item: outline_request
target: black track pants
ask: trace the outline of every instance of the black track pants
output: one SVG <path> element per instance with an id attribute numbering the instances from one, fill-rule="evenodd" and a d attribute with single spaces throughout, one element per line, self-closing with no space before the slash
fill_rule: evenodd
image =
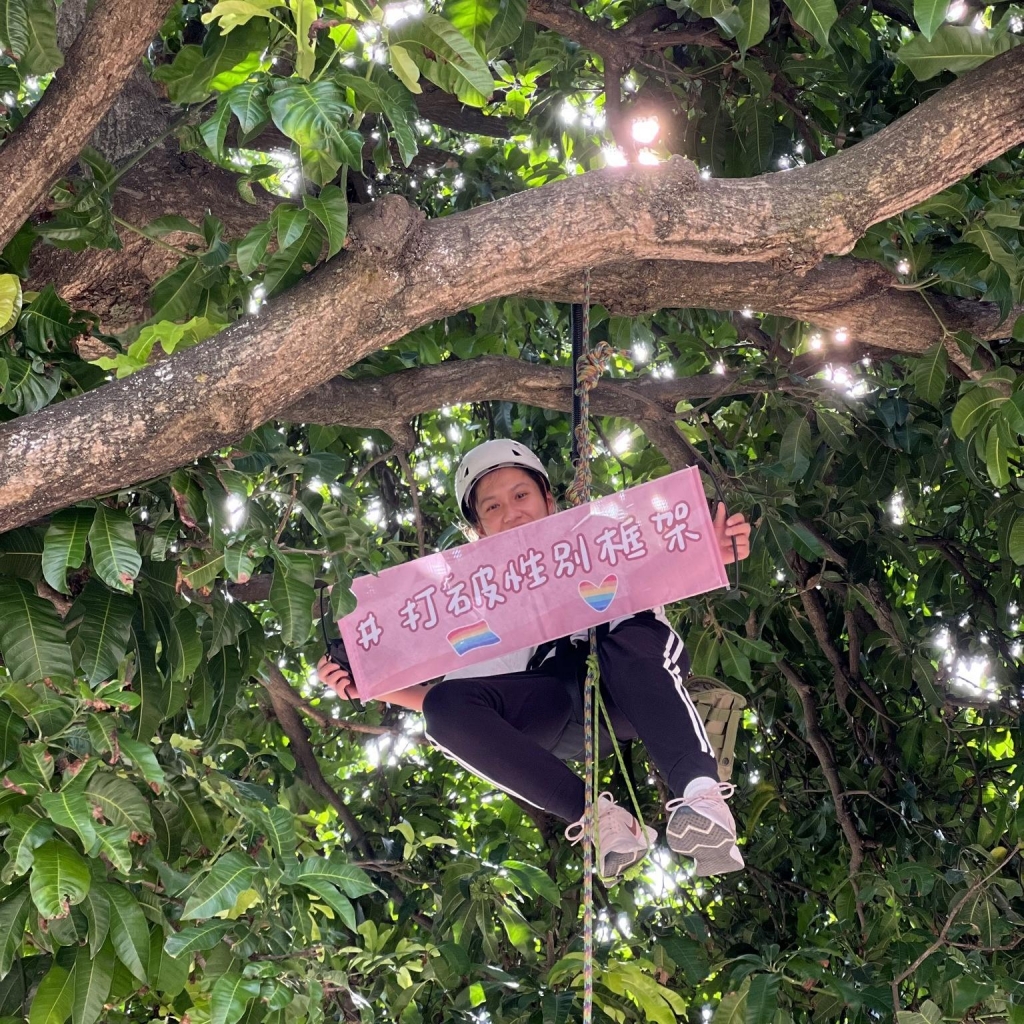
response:
<path id="1" fill-rule="evenodd" d="M 559 758 L 581 756 L 581 713 L 580 686 L 585 666 L 586 644 L 575 648 L 561 641 L 555 654 L 534 670 L 487 677 L 445 680 L 431 687 L 422 703 L 427 735 L 441 751 L 493 785 L 571 823 L 583 815 L 584 782 Z M 678 635 L 649 612 L 627 620 L 598 641 L 602 691 L 618 739 L 640 739 L 674 794 L 680 796 L 688 783 L 698 776 L 717 778 L 717 764 L 701 720 L 682 682 L 688 672 L 688 658 Z"/>

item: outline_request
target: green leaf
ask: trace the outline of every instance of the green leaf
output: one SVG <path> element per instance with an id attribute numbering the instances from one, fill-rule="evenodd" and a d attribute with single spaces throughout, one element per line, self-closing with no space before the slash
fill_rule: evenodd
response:
<path id="1" fill-rule="evenodd" d="M 158 67 L 152 78 L 167 85 L 168 95 L 172 102 L 182 105 L 201 102 L 218 86 L 225 90 L 242 82 L 259 67 L 258 58 L 253 59 L 251 55 L 259 55 L 266 47 L 268 38 L 266 22 L 259 18 L 225 34 L 217 25 L 211 25 L 202 46 L 192 45 L 183 46 L 171 64 Z M 236 68 L 241 69 L 233 76 L 226 74 Z"/>
<path id="2" fill-rule="evenodd" d="M 57 42 L 57 29 L 55 12 L 51 0 L 27 0 L 28 22 L 28 43 L 24 58 L 18 65 L 22 76 L 33 75 L 37 76 L 52 73 L 63 66 L 64 59 Z"/>
<path id="3" fill-rule="evenodd" d="M 1018 513 L 1008 534 L 1008 555 L 1016 565 L 1024 565 L 1024 513 Z"/>
<path id="4" fill-rule="evenodd" d="M 796 24 L 810 33 L 824 50 L 829 50 L 829 33 L 838 16 L 834 0 L 784 0 Z"/>
<path id="5" fill-rule="evenodd" d="M 994 388 L 983 386 L 972 387 L 961 397 L 954 408 L 952 416 L 952 425 L 955 432 L 961 439 L 968 439 L 975 429 L 979 428 L 1008 399 L 1002 392 Z"/>
<path id="6" fill-rule="evenodd" d="M 747 155 L 747 166 L 752 174 L 757 174 L 767 169 L 771 161 L 774 143 L 774 106 L 759 102 L 755 97 L 747 97 L 737 111 L 734 123 L 741 138 L 743 148 Z"/>
<path id="7" fill-rule="evenodd" d="M 76 956 L 74 970 L 74 1001 L 72 1013 L 73 1024 L 96 1024 L 103 1013 L 104 1006 L 110 993 L 115 963 L 114 951 L 110 945 L 106 943 L 96 956 L 91 956 L 87 946 L 79 946 Z"/>
<path id="8" fill-rule="evenodd" d="M 108 899 L 110 907 L 110 938 L 118 958 L 139 982 L 145 984 L 148 979 L 146 967 L 149 957 L 149 931 L 143 912 L 134 896 L 124 886 L 114 883 L 105 883 L 102 888 Z"/>
<path id="9" fill-rule="evenodd" d="M 70 593 L 66 577 L 67 570 L 80 568 L 85 560 L 87 536 L 94 517 L 94 510 L 85 508 L 70 508 L 59 512 L 54 515 L 46 532 L 42 560 L 42 570 L 44 578 L 57 591 L 64 594 Z"/>
<path id="10" fill-rule="evenodd" d="M 0 768 L 5 767 L 18 756 L 19 744 L 26 728 L 25 721 L 4 702 L 0 701 Z"/>
<path id="11" fill-rule="evenodd" d="M 739 992 L 731 992 L 724 995 L 714 1013 L 711 1024 L 745 1024 L 746 986 L 744 985 Z"/>
<path id="12" fill-rule="evenodd" d="M 125 826 L 109 826 L 101 825 L 96 828 L 98 844 L 97 851 L 93 851 L 94 855 L 98 852 L 104 856 L 113 866 L 117 871 L 126 876 L 130 876 L 133 866 L 133 859 L 129 844 L 130 830 Z"/>
<path id="13" fill-rule="evenodd" d="M 264 282 L 264 288 L 268 297 L 278 293 L 303 277 L 307 265 L 313 265 L 319 257 L 323 244 L 323 232 L 311 216 L 297 240 L 274 254 L 268 262 Z"/>
<path id="14" fill-rule="evenodd" d="M 270 808 L 259 817 L 259 824 L 264 830 L 270 846 L 280 859 L 285 869 L 294 869 L 297 865 L 295 854 L 297 842 L 293 813 L 287 808 L 279 805 Z"/>
<path id="15" fill-rule="evenodd" d="M 539 896 L 556 908 L 561 906 L 561 893 L 558 887 L 546 872 L 534 865 L 519 861 L 505 861 L 502 865 L 519 887 L 529 895 L 535 897 Z"/>
<path id="16" fill-rule="evenodd" d="M 194 314 L 202 294 L 208 271 L 198 259 L 190 257 L 181 261 L 178 266 L 155 283 L 151 294 L 149 304 L 154 313 L 154 320 L 180 321 L 188 319 Z"/>
<path id="17" fill-rule="evenodd" d="M 419 68 L 409 53 L 404 47 L 391 43 L 389 47 L 389 57 L 392 68 L 405 87 L 413 94 L 421 94 L 423 90 L 418 80 L 420 75 Z"/>
<path id="18" fill-rule="evenodd" d="M 38 799 L 51 822 L 55 825 L 73 830 L 80 837 L 86 854 L 90 851 L 97 837 L 90 809 L 83 793 L 77 789 L 66 788 L 58 792 L 41 794 Z"/>
<path id="19" fill-rule="evenodd" d="M 106 820 L 113 824 L 126 826 L 130 831 L 141 836 L 152 836 L 154 832 L 148 802 L 131 782 L 110 772 L 99 772 L 91 778 L 86 788 L 87 798 L 98 807 Z"/>
<path id="20" fill-rule="evenodd" d="M 228 973 L 219 977 L 213 985 L 210 1002 L 210 1024 L 234 1024 L 241 1019 L 249 1002 L 260 994 L 260 981 L 256 979 L 248 979 L 237 973 Z"/>
<path id="21" fill-rule="evenodd" d="M 349 864 L 332 859 L 328 860 L 318 856 L 313 856 L 305 859 L 296 871 L 290 877 L 296 881 L 306 882 L 310 880 L 320 880 L 328 882 L 354 898 L 377 891 L 377 888 L 362 869 Z"/>
<path id="22" fill-rule="evenodd" d="M 167 644 L 168 648 L 167 653 L 172 682 L 183 682 L 192 676 L 202 659 L 203 655 L 202 643 L 196 629 L 195 618 L 185 609 L 180 609 L 171 623 Z"/>
<path id="23" fill-rule="evenodd" d="M 81 903 L 89 891 L 92 879 L 87 862 L 73 849 L 61 840 L 50 840 L 35 850 L 30 878 L 30 887 L 33 900 L 41 916 L 45 918 L 62 918 L 67 916 L 70 906 Z"/>
<path id="24" fill-rule="evenodd" d="M 985 448 L 985 459 L 987 471 L 993 483 L 998 487 L 1004 487 L 1011 481 L 1011 473 L 1009 461 L 1011 454 L 1019 450 L 1016 440 L 1012 435 L 1006 421 L 1000 417 L 994 417 L 989 425 Z"/>
<path id="25" fill-rule="evenodd" d="M 47 285 L 39 295 L 24 308 L 18 326 L 18 332 L 23 338 L 27 347 L 37 353 L 46 354 L 57 350 L 70 352 L 70 342 L 82 332 L 83 324 L 73 316 L 71 306 L 58 296 L 52 285 Z"/>
<path id="26" fill-rule="evenodd" d="M 19 60 L 23 58 L 29 47 L 28 6 L 26 0 L 0 0 L 0 52 Z"/>
<path id="27" fill-rule="evenodd" d="M 20 279 L 15 274 L 0 274 L 0 336 L 12 329 L 17 322 L 22 308 L 23 296 Z"/>
<path id="28" fill-rule="evenodd" d="M 251 577 L 255 564 L 252 554 L 242 546 L 224 548 L 224 563 L 225 569 L 233 582 L 240 583 L 248 582 Z"/>
<path id="29" fill-rule="evenodd" d="M 212 869 L 202 881 L 187 902 L 181 916 L 183 920 L 209 918 L 222 911 L 232 908 L 239 894 L 244 890 L 251 887 L 259 869 L 250 858 L 237 851 L 230 851 L 217 860 Z"/>
<path id="30" fill-rule="evenodd" d="M 747 996 L 744 1012 L 743 1024 L 772 1024 L 777 1007 L 777 995 L 781 980 L 780 976 L 773 974 L 757 974 L 752 976 Z"/>
<path id="31" fill-rule="evenodd" d="M 486 47 L 485 42 L 489 27 L 499 11 L 498 0 L 446 0 L 442 10 L 443 17 L 455 27 L 474 47 L 482 55 L 486 56 Z"/>
<path id="32" fill-rule="evenodd" d="M 80 906 L 88 922 L 89 951 L 91 956 L 96 957 L 106 941 L 109 932 L 110 920 L 110 908 L 109 899 L 101 887 L 93 887 L 89 892 Z"/>
<path id="33" fill-rule="evenodd" d="M 740 30 L 742 26 L 742 20 L 739 10 L 730 0 L 681 0 L 701 17 L 714 19 L 718 23 L 722 35 L 727 38 L 733 38 Z"/>
<path id="34" fill-rule="evenodd" d="M 349 899 L 334 886 L 318 877 L 311 877 L 300 881 L 304 886 L 318 895 L 323 902 L 327 904 L 350 930 L 355 931 L 357 922 L 354 909 Z"/>
<path id="35" fill-rule="evenodd" d="M 422 73 L 438 87 L 456 95 L 462 102 L 479 108 L 485 104 L 493 91 L 494 83 L 486 62 L 470 41 L 451 24 L 439 15 L 429 12 L 420 18 L 407 20 L 392 28 L 388 44 L 412 51 L 420 58 L 417 62 Z"/>
<path id="36" fill-rule="evenodd" d="M 242 130 L 246 135 L 250 135 L 264 125 L 271 115 L 267 101 L 267 85 L 262 82 L 245 82 L 230 90 L 226 95 L 228 105 L 237 118 Z"/>
<path id="37" fill-rule="evenodd" d="M 219 0 L 209 12 L 202 14 L 201 21 L 206 24 L 219 19 L 221 30 L 226 34 L 241 25 L 245 24 L 253 17 L 267 18 L 272 16 L 270 11 L 276 6 L 280 6 L 280 0 Z"/>
<path id="38" fill-rule="evenodd" d="M 134 526 L 126 514 L 100 503 L 96 507 L 95 517 L 88 534 L 93 565 L 102 580 L 116 590 L 132 593 L 135 580 L 141 569 L 141 557 L 137 549 Z"/>
<path id="39" fill-rule="evenodd" d="M 224 157 L 224 145 L 232 111 L 230 106 L 222 95 L 218 102 L 213 115 L 200 126 L 199 131 L 204 141 L 214 157 L 219 160 Z"/>
<path id="40" fill-rule="evenodd" d="M 67 643 L 63 624 L 54 606 L 48 601 L 36 596 L 29 584 L 22 580 L 0 577 L 0 654 L 9 673 L 16 682 L 32 683 L 46 679 L 70 681 L 74 674 L 70 648 Z"/>
<path id="41" fill-rule="evenodd" d="M 74 971 L 69 971 L 54 963 L 40 982 L 28 1014 L 28 1024 L 64 1024 L 73 1011 L 75 989 Z"/>
<path id="42" fill-rule="evenodd" d="M 1008 50 L 1021 41 L 1010 33 L 999 36 L 990 32 L 975 32 L 969 27 L 943 24 L 936 30 L 930 41 L 922 34 L 915 37 L 899 49 L 896 55 L 919 81 L 927 80 L 944 71 L 959 73 L 973 69 L 995 56 Z"/>
<path id="43" fill-rule="evenodd" d="M 768 0 L 738 0 L 738 9 L 743 21 L 743 25 L 736 35 L 736 41 L 742 53 L 759 44 L 765 37 L 770 26 L 770 5 Z"/>
<path id="44" fill-rule="evenodd" d="M 940 342 L 930 348 L 916 360 L 911 375 L 911 381 L 918 396 L 930 405 L 936 406 L 940 404 L 948 376 L 948 355 L 944 345 Z"/>
<path id="45" fill-rule="evenodd" d="M 165 954 L 173 958 L 191 956 L 192 953 L 213 949 L 234 926 L 233 921 L 210 921 L 197 926 L 185 928 L 167 938 L 164 947 Z"/>
<path id="46" fill-rule="evenodd" d="M 274 550 L 275 570 L 269 594 L 270 604 L 280 621 L 282 642 L 289 647 L 300 647 L 309 637 L 312 626 L 312 609 L 315 597 L 313 585 L 315 577 L 313 563 L 307 555 L 290 554 Z"/>
<path id="47" fill-rule="evenodd" d="M 0 768 L 5 767 L 18 756 L 20 741 L 26 729 L 25 721 L 9 707 L 7 703 L 0 701 Z"/>
<path id="48" fill-rule="evenodd" d="M 291 80 L 279 85 L 269 100 L 270 112 L 276 126 L 303 149 L 330 152 L 343 162 L 348 155 L 351 144 L 346 138 L 346 132 L 357 135 L 347 128 L 353 110 L 344 102 L 341 90 L 334 81 L 329 79 L 311 83 Z M 359 150 L 363 144 L 359 135 Z"/>
<path id="49" fill-rule="evenodd" d="M 137 740 L 119 731 L 118 736 L 118 744 L 123 757 L 127 758 L 142 775 L 149 786 L 157 793 L 166 785 L 166 779 L 163 771 L 152 748 L 148 743 Z"/>
<path id="50" fill-rule="evenodd" d="M 163 994 L 165 998 L 172 998 L 182 992 L 188 984 L 191 964 L 189 960 L 171 958 L 163 950 L 164 937 L 162 929 L 155 929 L 150 932 L 150 954 L 148 964 L 148 971 L 150 987 Z"/>
<path id="51" fill-rule="evenodd" d="M 806 417 L 801 416 L 789 424 L 784 432 L 780 446 L 780 460 L 787 469 L 789 480 L 800 480 L 809 468 L 813 445 L 810 425 Z"/>
<path id="52" fill-rule="evenodd" d="M 320 222 L 326 230 L 328 239 L 328 258 L 334 257 L 342 248 L 347 234 L 348 216 L 347 200 L 342 189 L 334 185 L 327 185 L 321 191 L 319 196 L 315 197 L 307 195 L 303 197 L 303 204 Z"/>
<path id="53" fill-rule="evenodd" d="M 53 827 L 48 821 L 44 821 L 33 812 L 17 813 L 8 823 L 9 831 L 3 845 L 10 858 L 10 863 L 5 867 L 4 876 L 5 883 L 16 873 L 26 873 L 32 865 L 36 849 L 45 843 L 53 834 Z"/>
<path id="54" fill-rule="evenodd" d="M 941 26 L 945 21 L 949 6 L 948 0 L 914 0 L 914 17 L 925 39 L 930 41 Z"/>
<path id="55" fill-rule="evenodd" d="M 724 639 L 720 646 L 720 660 L 722 667 L 728 676 L 742 681 L 749 684 L 752 678 L 750 661 L 738 648 L 735 644 Z"/>
<path id="56" fill-rule="evenodd" d="M 495 54 L 515 42 L 522 33 L 527 18 L 527 0 L 499 0 L 497 12 L 488 26 L 486 38 L 486 50 L 488 54 Z"/>
<path id="57" fill-rule="evenodd" d="M 6 895 L 0 902 L 0 979 L 6 977 L 15 961 L 21 954 L 27 920 L 32 903 L 29 887 L 23 885 L 15 891 Z"/>
<path id="58" fill-rule="evenodd" d="M 82 648 L 80 671 L 91 686 L 113 678 L 125 656 L 131 636 L 131 624 L 135 609 L 134 603 L 125 595 L 116 593 L 94 580 L 90 580 L 72 608 L 71 618 L 80 620 L 74 636 Z"/>
<path id="59" fill-rule="evenodd" d="M 25 359 L 13 355 L 0 353 L 0 361 L 5 363 L 3 401 L 17 415 L 26 415 L 45 407 L 54 397 L 60 389 L 61 372 L 52 366 L 48 367 L 37 358 Z M 21 316 L 23 323 L 25 314 Z"/>
<path id="60" fill-rule="evenodd" d="M 252 228 L 236 246 L 236 260 L 239 270 L 246 275 L 252 274 L 264 260 L 272 232 L 272 227 L 269 221 L 263 221 Z"/>

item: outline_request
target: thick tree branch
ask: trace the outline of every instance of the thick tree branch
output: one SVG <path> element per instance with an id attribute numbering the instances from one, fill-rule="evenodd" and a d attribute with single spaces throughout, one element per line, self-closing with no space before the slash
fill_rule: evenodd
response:
<path id="1" fill-rule="evenodd" d="M 592 172 L 428 223 L 401 198 L 385 195 L 363 219 L 353 221 L 350 248 L 275 300 L 261 315 L 242 319 L 213 339 L 134 375 L 0 427 L 0 531 L 67 504 L 161 474 L 243 435 L 346 367 L 422 324 L 512 292 L 536 292 L 552 278 L 546 254 L 557 254 L 566 276 L 618 262 L 658 259 L 729 263 L 761 262 L 804 274 L 827 254 L 847 251 L 870 225 L 918 203 L 1024 139 L 1024 107 L 1019 103 L 1024 51 L 1018 47 L 952 84 L 910 113 L 851 150 L 792 172 L 735 180 L 702 180 L 690 162 L 676 158 L 661 166 Z"/>
<path id="2" fill-rule="evenodd" d="M 826 260 L 803 274 L 795 274 L 772 263 L 745 262 L 729 263 L 654 260 L 612 264 L 592 271 L 591 299 L 618 315 L 636 315 L 664 308 L 748 309 L 806 321 L 824 330 L 845 330 L 852 343 L 860 342 L 885 350 L 910 353 L 921 352 L 962 329 L 988 341 L 1009 336 L 1016 318 L 1024 312 L 1024 307 L 1015 307 L 1005 319 L 996 304 L 928 292 L 927 301 L 919 292 L 899 288 L 894 275 L 878 263 L 846 257 Z M 532 296 L 560 302 L 582 301 L 582 275 L 563 275 L 528 293 Z M 841 345 L 829 346 L 830 359 L 842 360 L 847 352 Z"/>
<path id="3" fill-rule="evenodd" d="M 5 183 L 0 196 L 0 250 L 4 247 L 76 157 L 121 90 L 172 5 L 172 0 L 99 0 L 88 23 L 68 52 L 66 61 L 32 114 L 0 151 L 0 180 Z"/>

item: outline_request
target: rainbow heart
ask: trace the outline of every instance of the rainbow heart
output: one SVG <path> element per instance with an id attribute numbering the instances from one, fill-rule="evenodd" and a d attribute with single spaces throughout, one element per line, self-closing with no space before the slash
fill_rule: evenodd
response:
<path id="1" fill-rule="evenodd" d="M 586 580 L 579 583 L 578 590 L 580 595 L 590 608 L 598 612 L 604 612 L 611 604 L 616 594 L 618 581 L 616 575 L 608 575 L 598 585 Z"/>

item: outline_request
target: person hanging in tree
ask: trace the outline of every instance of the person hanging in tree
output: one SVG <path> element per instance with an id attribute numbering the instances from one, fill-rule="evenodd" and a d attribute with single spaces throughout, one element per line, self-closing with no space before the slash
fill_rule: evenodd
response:
<path id="1" fill-rule="evenodd" d="M 583 685 L 589 648 L 587 631 L 452 672 L 431 687 L 417 686 L 383 695 L 378 699 L 423 712 L 427 737 L 442 752 L 487 782 L 570 823 L 565 834 L 574 843 L 583 837 L 584 781 L 564 762 L 583 758 Z M 734 787 L 719 783 L 716 758 L 699 715 L 684 685 L 690 663 L 682 641 L 659 608 L 615 619 L 597 629 L 601 690 L 617 739 L 640 739 L 675 797 L 667 803 L 669 848 L 693 859 L 696 875 L 705 876 L 740 870 L 745 864 L 736 842 L 736 825 L 725 800 Z M 481 537 L 501 533 L 554 514 L 556 507 L 545 466 L 527 446 L 513 440 L 492 440 L 475 447 L 462 459 L 455 476 L 456 496 L 462 513 Z M 612 880 L 645 857 L 657 834 L 602 792 L 596 805 L 600 875 Z M 729 515 L 720 503 L 712 520 L 724 563 L 749 556 L 750 524 L 742 514 Z M 319 679 L 346 697 L 355 696 L 350 674 L 325 657 L 318 664 Z M 606 753 L 612 742 L 603 729 L 598 752 Z"/>

